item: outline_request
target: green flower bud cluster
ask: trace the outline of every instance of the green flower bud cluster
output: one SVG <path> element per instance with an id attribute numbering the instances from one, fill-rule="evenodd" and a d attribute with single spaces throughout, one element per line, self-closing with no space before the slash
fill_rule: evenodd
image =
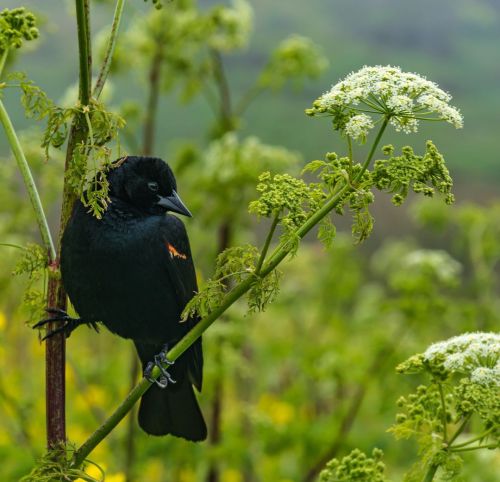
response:
<path id="1" fill-rule="evenodd" d="M 324 482 L 388 482 L 385 473 L 385 465 L 382 461 L 383 454 L 382 450 L 375 448 L 372 452 L 372 456 L 369 457 L 358 449 L 354 449 L 351 453 L 340 460 L 336 459 L 331 460 L 320 474 L 319 481 Z"/>
<path id="2" fill-rule="evenodd" d="M 468 379 L 462 378 L 454 390 L 454 395 L 456 402 L 457 413 L 463 417 L 476 413 L 483 422 L 487 428 L 492 427 L 494 431 L 491 436 L 500 442 L 500 404 L 498 387 L 494 385 L 488 385 L 477 383 Z"/>
<path id="3" fill-rule="evenodd" d="M 453 183 L 443 157 L 432 142 L 428 141 L 426 145 L 426 151 L 423 157 L 416 155 L 410 146 L 403 147 L 401 156 L 392 156 L 387 159 L 375 161 L 373 170 L 371 175 L 376 188 L 382 191 L 393 192 L 392 202 L 397 206 L 401 205 L 408 195 L 410 189 L 417 193 L 421 193 L 425 196 L 432 197 L 436 190 L 444 195 L 446 204 L 454 203 L 454 197 L 451 191 Z M 384 152 L 392 154 L 393 146 L 384 146 Z"/>
<path id="4" fill-rule="evenodd" d="M 259 216 L 268 218 L 279 217 L 283 226 L 288 230 L 296 228 L 303 224 L 310 214 L 319 207 L 320 203 L 325 197 L 324 193 L 316 184 L 309 185 L 302 180 L 287 174 L 278 174 L 273 176 L 267 171 L 259 176 L 259 183 L 256 188 L 261 194 L 259 199 L 250 203 L 249 207 L 249 211 Z"/>
<path id="5" fill-rule="evenodd" d="M 425 435 L 439 434 L 443 432 L 442 413 L 442 405 L 439 391 L 436 385 L 420 385 L 415 392 L 404 397 L 400 397 L 396 403 L 397 407 L 403 411 L 396 415 L 396 425 L 389 430 L 398 438 L 407 438 L 416 434 Z M 446 417 L 447 421 L 451 421 L 451 414 L 446 412 Z"/>
<path id="6" fill-rule="evenodd" d="M 281 42 L 272 54 L 268 63 L 262 72 L 259 79 L 259 85 L 265 88 L 279 89 L 290 79 L 295 79 L 297 83 L 308 78 L 316 78 L 320 76 L 328 66 L 328 62 L 318 45 L 317 45 L 309 38 L 297 35 L 292 35 Z"/>
<path id="7" fill-rule="evenodd" d="M 39 31 L 36 27 L 36 19 L 34 15 L 23 7 L 19 7 L 11 10 L 5 8 L 0 14 L 0 53 L 11 48 L 20 48 L 22 45 L 24 40 L 29 41 L 36 39 L 39 35 Z"/>

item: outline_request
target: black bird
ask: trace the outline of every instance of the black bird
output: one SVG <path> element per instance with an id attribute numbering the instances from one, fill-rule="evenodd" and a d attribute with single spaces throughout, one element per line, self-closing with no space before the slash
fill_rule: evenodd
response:
<path id="1" fill-rule="evenodd" d="M 71 301 L 81 319 L 67 320 L 66 333 L 70 332 L 79 324 L 94 325 L 101 321 L 111 332 L 133 340 L 147 377 L 158 360 L 165 360 L 165 347 L 174 345 L 199 320 L 191 319 L 181 323 L 180 314 L 197 289 L 196 277 L 186 230 L 182 221 L 168 212 L 192 216 L 177 194 L 176 180 L 170 167 L 159 158 L 129 156 L 118 161 L 108 175 L 111 201 L 101 220 L 93 217 L 81 203 L 77 202 L 63 235 L 61 247 L 61 270 L 63 283 Z M 153 435 L 171 434 L 194 442 L 206 439 L 207 429 L 191 384 L 201 391 L 203 362 L 201 338 L 160 378 L 158 385 L 153 385 L 142 397 L 139 412 L 139 424 L 144 431 Z"/>

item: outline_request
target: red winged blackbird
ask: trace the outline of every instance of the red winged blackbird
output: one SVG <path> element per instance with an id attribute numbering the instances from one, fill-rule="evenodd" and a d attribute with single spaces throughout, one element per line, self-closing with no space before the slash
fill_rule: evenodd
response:
<path id="1" fill-rule="evenodd" d="M 61 266 L 62 279 L 70 299 L 81 319 L 77 320 L 66 319 L 66 334 L 79 324 L 94 324 L 101 321 L 111 332 L 133 340 L 147 376 L 154 364 L 161 360 L 165 361 L 165 345 L 174 345 L 198 320 L 192 318 L 180 324 L 180 314 L 197 289 L 196 277 L 186 230 L 182 222 L 167 211 L 192 216 L 176 193 L 176 181 L 170 168 L 163 160 L 156 158 L 131 156 L 117 162 L 108 175 L 111 203 L 101 219 L 96 218 L 78 201 L 62 237 Z M 144 431 L 153 435 L 171 434 L 193 441 L 206 439 L 207 429 L 191 384 L 201 391 L 203 362 L 201 338 L 168 369 L 174 379 L 165 371 L 157 386 L 153 385 L 142 397 L 139 412 L 139 424 Z"/>

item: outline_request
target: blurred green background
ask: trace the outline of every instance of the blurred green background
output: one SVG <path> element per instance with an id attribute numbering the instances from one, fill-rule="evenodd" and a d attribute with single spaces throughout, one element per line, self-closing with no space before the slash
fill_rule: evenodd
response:
<path id="1" fill-rule="evenodd" d="M 309 118 L 302 112 L 333 83 L 364 65 L 389 64 L 422 74 L 452 94 L 466 121 L 462 131 L 443 124 L 423 126 L 417 136 L 389 135 L 383 143 L 412 144 L 418 153 L 430 137 L 445 156 L 456 183 L 457 205 L 449 209 L 433 201 L 398 210 L 382 197 L 374 204 L 375 231 L 364 247 L 352 246 L 349 221 L 339 220 L 339 236 L 330 252 L 310 240 L 291 263 L 284 263 L 285 279 L 277 302 L 262 315 L 244 315 L 244 306 L 237 306 L 226 319 L 215 324 L 205 336 L 206 380 L 200 402 L 210 426 L 216 401 L 222 406 L 221 441 L 196 445 L 168 437 L 159 439 L 146 436 L 131 423 L 124 421 L 90 457 L 107 471 L 106 481 L 308 482 L 331 455 L 343 456 L 356 446 L 368 452 L 376 445 L 384 450 L 391 480 L 399 480 L 418 456 L 413 442 L 397 442 L 385 430 L 393 423 L 397 398 L 424 381 L 395 374 L 394 365 L 431 343 L 465 331 L 498 329 L 498 218 L 500 210 L 495 201 L 499 179 L 497 138 L 500 106 L 500 0 L 347 0 L 274 2 L 253 0 L 254 26 L 248 48 L 222 56 L 235 98 L 248 89 L 266 62 L 270 51 L 288 34 L 306 35 L 320 46 L 330 65 L 320 78 L 261 95 L 243 116 L 239 137 L 258 136 L 264 144 L 281 145 L 297 153 L 304 162 L 341 148 L 328 122 Z M 43 347 L 24 323 L 31 314 L 20 305 L 26 281 L 10 275 L 20 254 L 15 248 L 1 247 L 0 308 L 0 472 L 6 480 L 16 480 L 27 472 L 44 449 L 44 384 Z M 212 113 L 202 96 L 184 104 L 175 94 L 160 96 L 154 154 L 178 165 L 182 197 L 196 214 L 189 229 L 201 281 L 211 276 L 222 219 L 208 209 L 228 203 L 234 191 L 212 192 L 207 200 L 195 178 L 209 177 L 202 164 L 186 167 L 178 151 L 185 142 L 193 142 L 202 153 L 207 150 Z M 132 379 L 137 378 L 128 343 L 102 330 L 99 336 L 82 327 L 68 341 L 67 395 L 68 438 L 78 446 L 126 394 Z M 73 2 L 57 0 L 21 2 L 40 16 L 40 39 L 25 49 L 8 69 L 24 71 L 57 102 L 68 98 L 68 88 L 76 84 L 78 63 Z M 38 240 L 38 234 L 3 133 L 0 137 L 0 242 L 19 244 Z M 8 94 L 4 99 L 14 124 L 22 134 L 55 234 L 57 226 L 63 156 L 55 153 L 47 164 L 37 148 L 37 132 L 20 107 L 18 95 Z M 113 77 L 106 101 L 116 109 L 130 100 L 144 105 L 147 98 L 147 72 L 139 66 L 142 59 L 128 58 L 139 65 Z M 468 454 L 461 481 L 498 482 L 499 456 L 493 453 Z M 246 218 L 246 202 L 254 197 L 252 183 L 232 213 L 233 242 L 261 241 L 263 226 Z M 112 21 L 112 1 L 92 2 L 92 31 L 97 33 Z M 410 269 L 403 262 L 411 253 L 439 249 L 438 263 Z M 122 28 L 124 33 L 132 21 L 151 12 L 151 3 L 128 0 Z M 218 2 L 199 0 L 199 7 L 206 10 Z M 2 7 L 20 6 L 18 1 L 4 0 Z M 41 290 L 40 279 L 30 288 Z"/>
<path id="2" fill-rule="evenodd" d="M 259 136 L 264 142 L 283 145 L 300 151 L 306 159 L 312 159 L 331 149 L 334 141 L 327 123 L 319 124 L 300 114 L 313 100 L 348 73 L 365 65 L 397 65 L 406 71 L 414 71 L 431 79 L 452 94 L 465 119 L 465 131 L 442 128 L 433 136 L 447 158 L 458 184 L 473 189 L 479 184 L 497 182 L 500 178 L 496 131 L 500 108 L 498 46 L 500 42 L 500 0 L 422 0 L 418 2 L 407 0 L 311 0 L 307 2 L 291 0 L 284 4 L 260 0 L 251 0 L 250 4 L 254 11 L 254 28 L 250 44 L 245 50 L 227 56 L 228 73 L 236 94 L 249 86 L 268 56 L 269 50 L 285 37 L 293 33 L 307 36 L 321 46 L 330 63 L 329 69 L 318 80 L 309 82 L 301 92 L 289 89 L 278 95 L 268 94 L 246 114 L 243 132 Z M 68 86 L 77 82 L 76 36 L 72 2 L 56 0 L 22 2 L 44 18 L 43 34 L 31 53 L 23 54 L 16 65 L 16 69 L 23 70 L 54 99 L 60 99 Z M 211 114 L 202 98 L 187 108 L 170 99 L 163 99 L 160 107 L 162 138 L 157 150 L 166 157 L 178 138 L 196 139 L 204 135 L 203 125 Z M 145 100 L 144 86 L 139 75 L 130 74 L 114 83 L 113 104 L 125 99 Z M 95 34 L 108 24 L 112 11 L 107 2 L 93 2 L 92 28 Z M 123 30 L 132 17 L 148 10 L 151 6 L 140 1 L 130 1 L 126 8 Z M 16 125 L 26 125 L 23 114 L 14 100 L 9 99 L 9 109 Z M 426 126 L 419 135 L 422 141 L 430 136 L 430 127 Z M 200 0 L 200 8 L 208 8 L 217 2 Z M 3 5 L 10 8 L 19 4 L 15 0 L 4 0 Z M 6 144 L 2 141 L 2 152 L 6 152 Z"/>

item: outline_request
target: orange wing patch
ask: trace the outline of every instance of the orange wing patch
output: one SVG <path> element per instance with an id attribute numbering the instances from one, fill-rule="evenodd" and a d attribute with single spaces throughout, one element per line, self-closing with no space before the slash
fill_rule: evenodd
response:
<path id="1" fill-rule="evenodd" d="M 170 254 L 171 258 L 177 257 L 178 258 L 186 260 L 187 258 L 188 257 L 184 254 L 179 252 L 172 244 L 168 243 L 166 243 L 167 248 Z"/>

